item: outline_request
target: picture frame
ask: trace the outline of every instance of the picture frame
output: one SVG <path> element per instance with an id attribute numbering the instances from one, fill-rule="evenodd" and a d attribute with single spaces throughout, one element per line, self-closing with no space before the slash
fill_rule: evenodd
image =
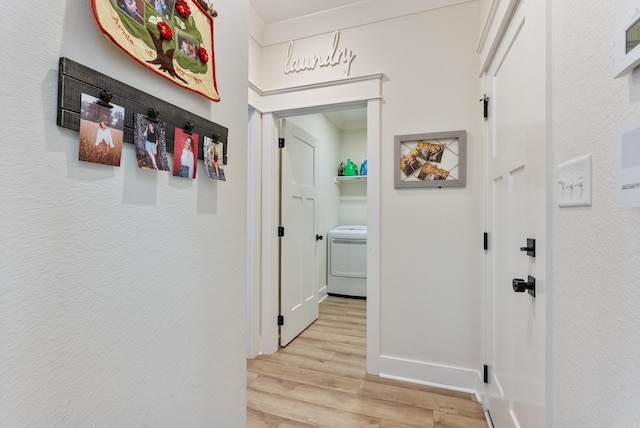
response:
<path id="1" fill-rule="evenodd" d="M 466 145 L 467 139 L 465 130 L 399 135 L 394 136 L 394 188 L 433 188 L 466 187 Z"/>

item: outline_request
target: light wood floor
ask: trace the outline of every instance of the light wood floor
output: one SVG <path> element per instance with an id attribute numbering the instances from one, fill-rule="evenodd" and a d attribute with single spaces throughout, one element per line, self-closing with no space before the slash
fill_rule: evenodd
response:
<path id="1" fill-rule="evenodd" d="M 342 427 L 349 428 L 372 427 L 386 428 L 417 427 L 487 428 L 481 406 L 473 395 L 385 379 L 366 374 L 365 363 L 366 301 L 346 298 L 330 297 L 320 303 L 320 318 L 285 348 L 270 356 L 262 356 L 248 361 L 247 396 L 247 426 L 251 428 L 274 427 L 286 428 L 309 427 Z"/>

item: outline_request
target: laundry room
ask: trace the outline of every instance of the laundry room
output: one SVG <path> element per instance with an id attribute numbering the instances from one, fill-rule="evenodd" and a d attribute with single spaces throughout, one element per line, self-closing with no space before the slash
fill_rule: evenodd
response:
<path id="1" fill-rule="evenodd" d="M 329 294 L 366 298 L 366 247 L 367 225 L 367 128 L 366 108 L 362 106 L 349 106 L 306 115 L 287 117 L 287 126 L 295 125 L 317 138 L 317 221 L 317 245 L 316 258 L 320 300 Z"/>

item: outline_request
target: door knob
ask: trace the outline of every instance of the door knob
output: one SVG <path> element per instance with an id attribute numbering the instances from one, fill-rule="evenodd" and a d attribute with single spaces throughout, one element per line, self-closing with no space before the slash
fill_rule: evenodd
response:
<path id="1" fill-rule="evenodd" d="M 528 280 L 526 281 L 522 279 L 517 278 L 513 279 L 512 283 L 513 291 L 518 293 L 523 292 L 527 290 L 529 294 L 535 297 L 535 278 L 531 276 L 528 276 Z"/>
<path id="2" fill-rule="evenodd" d="M 316 234 L 316 241 L 321 240 L 323 240 L 323 236 L 321 235 Z"/>

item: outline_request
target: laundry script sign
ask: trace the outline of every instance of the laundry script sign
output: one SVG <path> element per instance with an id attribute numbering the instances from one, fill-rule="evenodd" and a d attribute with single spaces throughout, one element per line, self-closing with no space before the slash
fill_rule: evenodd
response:
<path id="1" fill-rule="evenodd" d="M 328 52 L 321 54 L 315 53 L 309 56 L 306 56 L 294 58 L 294 41 L 289 41 L 286 57 L 284 70 L 285 74 L 301 72 L 302 71 L 314 70 L 318 67 L 327 67 L 344 66 L 344 75 L 349 76 L 351 64 L 355 57 L 355 55 L 352 50 L 346 48 L 338 49 L 340 34 L 336 31 L 333 36 L 332 42 Z"/>

